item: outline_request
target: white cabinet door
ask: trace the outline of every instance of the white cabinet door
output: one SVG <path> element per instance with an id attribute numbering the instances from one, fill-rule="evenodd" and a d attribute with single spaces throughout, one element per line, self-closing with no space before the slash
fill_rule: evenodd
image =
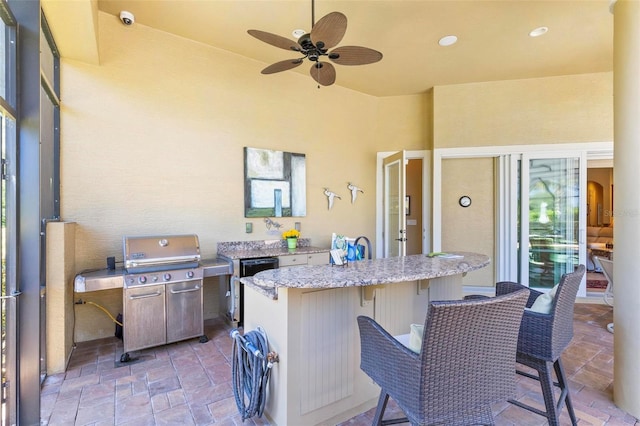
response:
<path id="1" fill-rule="evenodd" d="M 279 267 L 297 266 L 302 265 L 307 265 L 307 255 L 297 254 L 295 255 L 286 255 L 278 257 L 279 261 Z"/>
<path id="2" fill-rule="evenodd" d="M 317 253 L 309 254 L 307 258 L 307 264 L 312 265 L 324 265 L 329 264 L 329 258 L 330 256 L 328 252 L 323 252 L 321 253 Z"/>

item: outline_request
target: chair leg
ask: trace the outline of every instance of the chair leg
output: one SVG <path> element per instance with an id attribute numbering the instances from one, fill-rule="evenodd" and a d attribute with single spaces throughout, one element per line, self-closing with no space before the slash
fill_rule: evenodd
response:
<path id="1" fill-rule="evenodd" d="M 547 417 L 550 426 L 557 426 L 560 424 L 559 419 L 559 414 L 555 399 L 553 378 L 552 374 L 553 368 L 553 362 L 546 362 L 538 370 L 540 382 L 544 399 Z"/>
<path id="2" fill-rule="evenodd" d="M 389 396 L 384 390 L 381 390 L 373 422 L 372 426 L 382 426 L 382 418 L 384 414 L 388 402 Z"/>
<path id="3" fill-rule="evenodd" d="M 547 418 L 549 425 L 556 426 L 560 424 L 559 419 L 563 404 L 566 404 L 569 415 L 573 426 L 577 426 L 577 421 L 570 396 L 568 384 L 560 358 L 555 363 L 543 361 L 536 364 L 524 364 L 530 367 L 535 368 L 538 374 L 537 376 L 520 370 L 516 370 L 517 374 L 539 381 L 541 386 L 546 410 L 545 412 L 535 407 L 527 405 L 517 400 L 509 399 L 508 402 Z M 560 397 L 556 400 L 554 390 L 554 386 L 558 386 L 561 391 Z M 558 382 L 553 382 L 553 374 L 554 370 Z"/>
<path id="4" fill-rule="evenodd" d="M 408 423 L 409 421 L 407 417 L 385 420 L 383 418 L 387 405 L 389 398 L 389 394 L 382 390 L 381 391 L 376 410 L 372 424 L 372 426 L 382 426 L 396 424 L 404 423 Z"/>
<path id="5" fill-rule="evenodd" d="M 554 368 L 558 382 L 558 384 L 562 392 L 560 399 L 558 402 L 558 410 L 561 411 L 562 403 L 565 402 L 567 409 L 569 415 L 573 426 L 577 425 L 577 421 L 571 399 L 569 387 L 566 378 L 564 370 L 560 358 L 554 363 Z"/>

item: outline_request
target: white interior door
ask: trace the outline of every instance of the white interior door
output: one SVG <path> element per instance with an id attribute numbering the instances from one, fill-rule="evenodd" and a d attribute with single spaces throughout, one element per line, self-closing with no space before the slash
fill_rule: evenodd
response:
<path id="1" fill-rule="evenodd" d="M 389 257 L 404 256 L 406 252 L 406 217 L 405 213 L 406 207 L 405 201 L 406 193 L 406 173 L 405 169 L 406 159 L 406 151 L 401 151 L 383 159 L 383 175 L 384 231 L 383 235 L 384 241 L 384 258 Z"/>
<path id="2" fill-rule="evenodd" d="M 586 264 L 585 234 L 586 226 L 586 216 L 583 211 L 585 205 L 586 169 L 586 159 L 584 153 L 572 153 L 565 155 L 554 153 L 547 156 L 540 154 L 523 154 L 520 170 L 520 254 L 520 282 L 533 288 L 546 289 L 553 287 L 564 273 L 572 272 L 578 264 Z M 586 280 L 583 280 L 578 296 L 586 296 Z"/>

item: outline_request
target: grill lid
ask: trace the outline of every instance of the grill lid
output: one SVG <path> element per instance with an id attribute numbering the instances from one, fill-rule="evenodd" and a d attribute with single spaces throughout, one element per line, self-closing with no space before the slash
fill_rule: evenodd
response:
<path id="1" fill-rule="evenodd" d="M 198 238 L 194 233 L 186 235 L 135 236 L 123 236 L 123 255 L 125 268 L 128 273 L 149 272 L 171 269 L 186 268 L 197 268 L 201 257 Z"/>

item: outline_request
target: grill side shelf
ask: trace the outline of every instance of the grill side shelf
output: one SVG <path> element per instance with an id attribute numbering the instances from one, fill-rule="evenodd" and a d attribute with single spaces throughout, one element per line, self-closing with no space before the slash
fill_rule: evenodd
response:
<path id="1" fill-rule="evenodd" d="M 124 282 L 123 270 L 121 269 L 112 270 L 104 269 L 105 270 L 87 271 L 77 274 L 74 280 L 74 291 L 78 293 L 112 289 L 117 288 L 123 288 Z"/>

